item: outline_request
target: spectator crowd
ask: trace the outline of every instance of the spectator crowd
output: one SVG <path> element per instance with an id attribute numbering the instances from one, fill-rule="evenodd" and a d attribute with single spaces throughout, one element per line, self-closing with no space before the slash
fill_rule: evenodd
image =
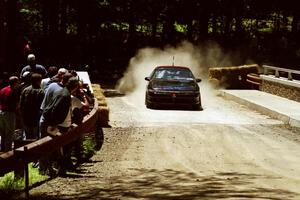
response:
<path id="1" fill-rule="evenodd" d="M 59 68 L 55 66 L 51 66 L 47 69 L 43 66 L 36 63 L 36 59 L 34 54 L 28 54 L 27 59 L 28 65 L 23 68 L 18 76 L 2 73 L 0 81 L 0 123 L 1 145 L 0 152 L 6 152 L 12 150 L 14 147 L 15 134 L 16 130 L 21 130 L 21 139 L 25 140 L 36 140 L 48 136 L 54 137 L 66 133 L 72 128 L 74 124 L 80 124 L 84 116 L 89 111 L 90 99 L 88 93 L 75 70 L 68 70 L 64 68 Z M 39 169 L 41 173 L 52 173 L 52 157 L 56 157 L 59 173 L 64 174 L 69 167 L 72 167 L 71 160 L 71 152 L 75 146 L 76 152 L 80 154 L 80 149 L 81 145 L 80 140 L 72 144 L 64 146 L 55 156 L 45 157 L 35 164 Z"/>

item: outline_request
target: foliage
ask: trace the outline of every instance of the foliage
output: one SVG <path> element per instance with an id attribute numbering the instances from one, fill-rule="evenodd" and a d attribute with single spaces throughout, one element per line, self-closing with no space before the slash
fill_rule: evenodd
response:
<path id="1" fill-rule="evenodd" d="M 94 139 L 90 137 L 86 137 L 85 139 L 84 137 L 83 144 L 83 154 L 84 158 L 89 158 L 93 156 L 96 152 L 96 143 Z"/>
<path id="2" fill-rule="evenodd" d="M 187 40 L 193 43 L 197 44 L 212 40 L 231 50 L 243 45 L 248 46 L 255 41 L 250 41 L 249 38 L 260 38 L 260 44 L 249 49 L 249 53 L 257 51 L 268 51 L 274 60 L 278 59 L 274 49 L 285 51 L 284 61 L 297 63 L 297 57 L 293 50 L 300 48 L 300 41 L 295 37 L 300 31 L 300 9 L 293 0 L 288 2 L 276 0 L 267 0 L 263 1 L 257 0 L 187 0 L 141 0 L 137 1 L 131 0 L 55 0 L 51 1 L 25 0 L 13 0 L 9 2 L 18 2 L 17 10 L 10 10 L 12 14 L 16 12 L 15 33 L 8 33 L 9 43 L 15 43 L 14 51 L 10 52 L 16 54 L 11 56 L 19 66 L 22 62 L 22 50 L 25 39 L 33 42 L 34 51 L 40 54 L 39 59 L 46 65 L 60 64 L 75 65 L 83 65 L 88 64 L 94 67 L 111 68 L 115 66 L 121 68 L 127 65 L 128 61 L 139 48 L 149 46 L 162 47 L 166 45 L 175 45 L 183 40 Z M 285 37 L 288 42 L 288 48 L 281 49 L 280 42 Z M 263 34 L 272 34 L 273 45 Z M 261 56 L 263 52 L 259 52 L 246 59 L 255 60 L 257 54 Z"/>

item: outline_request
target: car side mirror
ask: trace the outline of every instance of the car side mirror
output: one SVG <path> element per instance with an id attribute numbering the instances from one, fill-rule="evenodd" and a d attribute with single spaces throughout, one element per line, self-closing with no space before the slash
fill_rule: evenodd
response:
<path id="1" fill-rule="evenodd" d="M 202 80 L 200 78 L 196 78 L 196 82 L 201 82 Z"/>
<path id="2" fill-rule="evenodd" d="M 147 81 L 150 81 L 150 78 L 149 77 L 145 77 L 146 82 Z"/>

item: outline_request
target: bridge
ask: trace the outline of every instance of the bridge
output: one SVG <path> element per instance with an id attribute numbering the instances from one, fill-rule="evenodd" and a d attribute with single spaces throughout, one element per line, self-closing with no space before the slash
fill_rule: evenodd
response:
<path id="1" fill-rule="evenodd" d="M 263 73 L 258 75 L 252 75 L 248 76 L 249 82 L 259 86 L 259 90 L 220 90 L 221 95 L 228 99 L 235 101 L 257 111 L 261 113 L 282 121 L 290 126 L 300 128 L 300 80 L 295 78 L 298 78 L 300 74 L 300 71 L 283 68 L 275 67 L 274 66 L 262 65 Z"/>

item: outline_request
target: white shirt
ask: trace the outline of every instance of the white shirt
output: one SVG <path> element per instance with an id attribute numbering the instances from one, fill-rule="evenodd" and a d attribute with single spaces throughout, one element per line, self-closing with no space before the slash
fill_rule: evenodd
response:
<path id="1" fill-rule="evenodd" d="M 71 126 L 72 122 L 72 111 L 76 108 L 77 108 L 81 109 L 83 105 L 82 106 L 82 102 L 76 97 L 72 95 L 71 96 L 71 106 L 68 113 L 66 118 L 65 118 L 64 122 L 58 125 L 58 126 L 65 127 L 66 127 L 66 128 Z"/>

